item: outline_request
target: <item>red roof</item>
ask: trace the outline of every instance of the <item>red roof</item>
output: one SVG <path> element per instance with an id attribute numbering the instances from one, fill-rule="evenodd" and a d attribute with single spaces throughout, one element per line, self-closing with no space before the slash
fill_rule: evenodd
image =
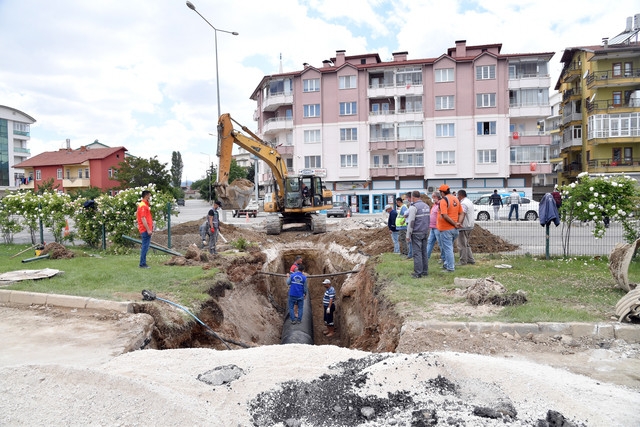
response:
<path id="1" fill-rule="evenodd" d="M 76 150 L 71 150 L 63 149 L 53 152 L 44 152 L 28 159 L 14 166 L 16 168 L 35 167 L 48 166 L 81 164 L 89 160 L 103 159 L 119 151 L 127 151 L 125 147 L 119 146 L 120 147 L 100 148 L 95 148 L 89 149 L 83 148 Z"/>

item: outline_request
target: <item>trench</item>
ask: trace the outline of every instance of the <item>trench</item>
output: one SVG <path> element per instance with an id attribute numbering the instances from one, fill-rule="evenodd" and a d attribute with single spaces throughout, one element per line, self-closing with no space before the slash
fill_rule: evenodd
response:
<path id="1" fill-rule="evenodd" d="M 375 352 L 393 352 L 397 346 L 402 322 L 393 309 L 378 293 L 379 287 L 367 256 L 339 245 L 315 243 L 311 245 L 276 244 L 244 255 L 232 261 L 221 276 L 208 290 L 209 299 L 193 312 L 197 317 L 221 337 L 247 346 L 280 345 L 282 341 L 318 345 L 330 345 Z M 147 347 L 161 349 L 204 347 L 225 350 L 226 346 L 202 325 L 178 313 L 171 307 L 157 302 L 136 304 L 135 312 L 146 312 L 155 318 L 153 340 Z M 288 319 L 288 287 L 284 276 L 298 255 L 302 256 L 308 278 L 309 297 L 304 306 L 304 312 L 311 314 L 308 324 L 291 325 Z M 325 328 L 322 305 L 325 289 L 322 283 L 328 277 L 336 291 L 335 335 L 327 338 L 322 332 Z M 310 336 L 290 340 L 290 335 L 298 335 L 299 331 Z M 239 349 L 243 346 L 230 344 L 231 349 Z M 358 270 L 347 274 L 339 273 Z"/>

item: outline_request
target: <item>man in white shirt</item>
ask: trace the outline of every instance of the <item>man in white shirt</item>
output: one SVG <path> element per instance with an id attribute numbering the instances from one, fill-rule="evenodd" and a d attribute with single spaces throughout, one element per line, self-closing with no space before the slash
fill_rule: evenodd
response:
<path id="1" fill-rule="evenodd" d="M 458 198 L 460 201 L 464 214 L 462 222 L 462 227 L 459 229 L 458 244 L 460 251 L 460 265 L 475 264 L 475 260 L 473 257 L 469 241 L 475 222 L 474 203 L 468 198 L 465 190 L 461 189 L 457 193 Z"/>
<path id="2" fill-rule="evenodd" d="M 513 192 L 510 194 L 509 199 L 510 209 L 508 217 L 508 220 L 511 221 L 512 214 L 515 210 L 516 221 L 520 220 L 519 219 L 519 206 L 521 202 L 520 194 L 515 190 L 517 189 L 513 189 Z"/>

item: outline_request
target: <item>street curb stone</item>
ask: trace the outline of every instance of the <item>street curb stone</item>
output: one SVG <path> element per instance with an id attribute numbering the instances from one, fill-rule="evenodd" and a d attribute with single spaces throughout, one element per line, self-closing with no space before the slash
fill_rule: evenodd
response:
<path id="1" fill-rule="evenodd" d="M 28 305 L 36 304 L 37 305 L 48 305 L 71 308 L 90 309 L 98 309 L 114 311 L 125 313 L 133 313 L 133 302 L 122 302 L 96 299 L 92 298 L 67 295 L 51 294 L 10 290 L 0 290 L 0 303 L 8 303 Z"/>

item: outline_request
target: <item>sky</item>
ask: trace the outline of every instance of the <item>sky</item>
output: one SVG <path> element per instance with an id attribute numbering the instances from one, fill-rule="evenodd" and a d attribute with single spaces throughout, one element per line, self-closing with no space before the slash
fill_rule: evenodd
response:
<path id="1" fill-rule="evenodd" d="M 179 151 L 184 163 L 183 181 L 203 178 L 210 162 L 217 166 L 216 149 L 217 104 L 215 31 L 182 0 L 0 0 L 0 104 L 17 109 L 34 118 L 29 145 L 32 155 L 64 148 L 69 138 L 73 149 L 97 140 L 111 147 L 124 146 L 134 156 L 147 158 L 156 157 L 170 168 L 172 151 Z M 221 113 L 228 113 L 240 123 L 255 131 L 254 113 L 257 104 L 249 98 L 265 75 L 302 70 L 304 62 L 319 68 L 340 49 L 349 56 L 377 52 L 383 61 L 391 60 L 393 52 L 408 51 L 408 59 L 441 57 L 458 40 L 466 40 L 468 45 L 502 43 L 502 53 L 556 52 L 550 66 L 553 90 L 561 68 L 560 57 L 566 47 L 602 44 L 602 37 L 612 37 L 625 30 L 626 18 L 640 12 L 640 2 L 577 0 L 483 0 L 277 0 L 191 0 L 198 12 L 219 30 L 239 32 L 238 36 L 216 31 Z"/>

